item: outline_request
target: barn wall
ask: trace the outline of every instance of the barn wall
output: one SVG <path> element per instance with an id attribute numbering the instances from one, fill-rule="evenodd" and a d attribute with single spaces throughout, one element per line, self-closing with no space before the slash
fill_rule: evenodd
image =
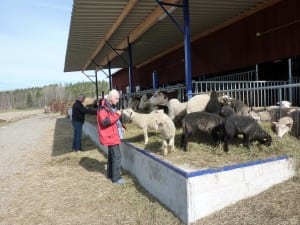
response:
<path id="1" fill-rule="evenodd" d="M 199 76 L 221 72 L 234 70 L 289 57 L 295 56 L 300 54 L 300 1 L 296 0 L 285 0 L 252 15 L 229 26 L 198 40 L 194 41 L 191 48 L 192 52 L 192 78 L 197 80 Z M 152 85 L 152 73 L 155 69 L 158 74 L 158 80 L 160 85 L 169 84 L 174 84 L 185 81 L 184 68 L 184 49 L 180 48 L 140 68 L 135 70 L 133 86 L 139 85 L 143 88 L 150 88 Z M 124 81 L 128 86 L 128 76 L 121 71 L 113 75 L 114 82 L 124 84 Z M 255 34 L 260 31 L 261 37 Z"/>
<path id="2" fill-rule="evenodd" d="M 197 41 L 193 43 L 193 67 L 197 67 L 196 71 L 202 74 L 209 74 L 218 72 L 246 67 L 257 63 L 261 63 L 289 57 L 300 54 L 300 46 L 299 42 L 300 34 L 300 21 L 294 22 L 300 19 L 300 1 L 294 0 L 287 1 L 282 1 L 267 9 L 261 11 L 230 26 Z M 261 36 L 256 36 L 257 31 L 261 33 Z"/>

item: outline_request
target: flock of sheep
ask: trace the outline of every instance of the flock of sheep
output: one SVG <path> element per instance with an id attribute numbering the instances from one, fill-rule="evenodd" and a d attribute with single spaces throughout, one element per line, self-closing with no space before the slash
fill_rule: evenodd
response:
<path id="1" fill-rule="evenodd" d="M 284 101 L 280 102 L 280 106 L 273 106 L 263 109 L 251 109 L 243 102 L 215 92 L 197 95 L 193 97 L 186 102 L 181 102 L 175 98 L 169 99 L 164 93 L 157 91 L 149 98 L 145 93 L 138 102 L 132 98 L 124 103 L 122 113 L 124 121 L 130 121 L 143 131 L 146 145 L 148 142 L 148 129 L 160 132 L 162 140 L 162 151 L 164 156 L 175 149 L 175 135 L 176 129 L 174 121 L 179 120 L 182 127 L 181 146 L 187 152 L 189 139 L 199 131 L 206 134 L 211 135 L 215 145 L 224 142 L 224 152 L 229 150 L 228 145 L 239 135 L 243 135 L 243 142 L 244 146 L 250 149 L 251 142 L 256 141 L 269 147 L 272 142 L 272 137 L 260 126 L 260 121 L 268 121 L 272 122 L 276 133 L 280 138 L 287 133 L 293 131 L 298 138 L 299 125 L 298 121 L 300 116 L 299 109 L 291 108 L 290 102 Z"/>

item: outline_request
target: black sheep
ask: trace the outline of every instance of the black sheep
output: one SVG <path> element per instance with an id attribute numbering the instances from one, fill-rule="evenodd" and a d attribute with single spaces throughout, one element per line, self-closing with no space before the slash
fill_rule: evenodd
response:
<path id="1" fill-rule="evenodd" d="M 234 109 L 230 106 L 228 105 L 226 105 L 222 107 L 219 113 L 219 115 L 223 117 L 223 118 L 227 118 L 227 117 L 235 115 Z"/>
<path id="2" fill-rule="evenodd" d="M 221 97 L 220 93 L 218 93 L 214 91 L 210 93 L 210 99 L 206 106 L 205 110 L 206 112 L 219 114 L 222 107 L 222 105 L 220 99 L 220 95 Z"/>
<path id="3" fill-rule="evenodd" d="M 220 138 L 220 133 L 223 121 L 223 118 L 217 114 L 205 112 L 193 112 L 188 114 L 183 118 L 182 123 L 182 128 L 183 130 L 181 140 L 181 147 L 183 147 L 184 151 L 187 151 L 188 139 L 198 131 L 206 133 L 211 133 L 213 137 L 213 139 L 216 143 Z"/>
<path id="4" fill-rule="evenodd" d="M 245 146 L 249 149 L 250 149 L 250 145 L 252 141 L 258 141 L 262 144 L 267 145 L 265 146 L 270 146 L 272 142 L 272 138 L 271 137 L 257 122 L 257 121 L 252 118 L 243 116 L 234 116 L 236 115 L 228 117 L 224 120 L 223 128 L 224 138 L 224 149 L 227 153 L 228 151 L 228 144 L 233 137 L 239 134 L 243 134 L 243 142 Z"/>
<path id="5" fill-rule="evenodd" d="M 224 104 L 227 105 L 229 105 L 234 111 L 236 115 L 243 116 L 248 116 L 249 114 L 250 108 L 243 102 L 239 100 L 233 99 L 226 99 Z"/>

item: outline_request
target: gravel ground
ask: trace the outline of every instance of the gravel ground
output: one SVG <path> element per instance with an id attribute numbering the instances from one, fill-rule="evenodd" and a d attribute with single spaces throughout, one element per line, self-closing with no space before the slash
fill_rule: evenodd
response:
<path id="1" fill-rule="evenodd" d="M 31 111 L 26 111 L 6 113 L 0 113 L 0 119 L 10 121 L 10 123 L 2 123 L 0 126 L 0 194 L 0 215 L 4 213 L 9 207 L 10 202 L 14 198 L 14 194 L 20 187 L 24 185 L 26 181 L 22 179 L 22 173 L 27 172 L 36 168 L 50 158 L 51 148 L 52 148 L 51 144 L 53 141 L 53 135 L 49 135 L 54 128 L 57 116 L 45 114 L 40 110 L 35 110 Z M 40 160 L 36 160 L 37 155 Z M 48 140 L 44 140 L 46 136 Z"/>

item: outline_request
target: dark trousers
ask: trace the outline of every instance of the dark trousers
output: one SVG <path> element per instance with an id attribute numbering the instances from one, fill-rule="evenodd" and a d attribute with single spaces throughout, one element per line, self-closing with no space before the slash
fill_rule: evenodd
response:
<path id="1" fill-rule="evenodd" d="M 81 145 L 82 129 L 83 123 L 76 121 L 72 121 L 72 123 L 74 130 L 73 142 L 72 149 L 77 150 L 75 151 L 80 150 L 81 150 Z"/>
<path id="2" fill-rule="evenodd" d="M 108 146 L 108 154 L 107 173 L 107 177 L 109 178 L 114 182 L 118 181 L 121 177 L 121 155 L 120 146 L 118 145 L 114 145 L 112 146 Z"/>

